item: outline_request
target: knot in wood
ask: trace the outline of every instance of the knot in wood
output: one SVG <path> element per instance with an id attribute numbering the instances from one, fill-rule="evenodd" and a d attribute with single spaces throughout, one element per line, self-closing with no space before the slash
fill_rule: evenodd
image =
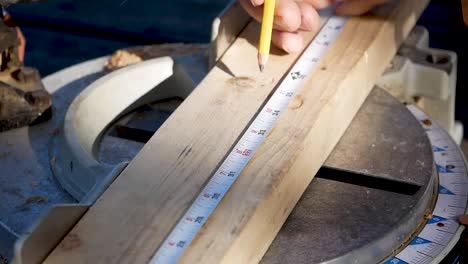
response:
<path id="1" fill-rule="evenodd" d="M 255 80 L 251 79 L 253 78 L 247 77 L 242 76 L 240 77 L 235 77 L 231 78 L 226 82 L 230 85 L 235 87 L 244 88 L 253 88 L 255 85 Z"/>
<path id="2" fill-rule="evenodd" d="M 291 109 L 296 109 L 300 108 L 303 104 L 304 100 L 302 96 L 300 94 L 296 96 L 291 100 L 289 107 Z"/>

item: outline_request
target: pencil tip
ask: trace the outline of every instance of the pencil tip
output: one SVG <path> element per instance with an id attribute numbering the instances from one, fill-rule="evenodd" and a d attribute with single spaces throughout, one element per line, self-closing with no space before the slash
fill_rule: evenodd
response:
<path id="1" fill-rule="evenodd" d="M 260 73 L 261 72 L 263 72 L 265 67 L 265 65 L 263 64 L 259 64 Z"/>

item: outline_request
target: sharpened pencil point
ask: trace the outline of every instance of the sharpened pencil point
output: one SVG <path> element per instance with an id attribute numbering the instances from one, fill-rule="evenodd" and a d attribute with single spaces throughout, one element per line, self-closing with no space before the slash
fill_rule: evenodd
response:
<path id="1" fill-rule="evenodd" d="M 261 54 L 263 53 L 258 53 L 258 63 L 260 71 L 261 72 L 263 72 L 265 68 L 269 56 L 267 55 Z"/>
<path id="2" fill-rule="evenodd" d="M 265 65 L 263 64 L 259 64 L 259 68 L 260 72 L 263 72 L 265 67 Z"/>

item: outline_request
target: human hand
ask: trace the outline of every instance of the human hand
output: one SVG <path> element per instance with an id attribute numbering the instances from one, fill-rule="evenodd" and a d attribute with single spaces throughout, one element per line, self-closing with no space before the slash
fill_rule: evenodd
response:
<path id="1" fill-rule="evenodd" d="M 359 15 L 364 13 L 373 7 L 388 1 L 386 0 L 276 0 L 274 24 L 274 30 L 272 36 L 272 43 L 276 46 L 289 53 L 295 53 L 301 51 L 303 46 L 303 40 L 298 31 L 318 31 L 320 24 L 320 17 L 316 11 L 327 7 L 332 4 L 339 4 L 336 9 L 337 13 L 343 15 Z M 260 22 L 262 19 L 262 13 L 264 0 L 239 0 L 244 9 L 255 19 Z"/>

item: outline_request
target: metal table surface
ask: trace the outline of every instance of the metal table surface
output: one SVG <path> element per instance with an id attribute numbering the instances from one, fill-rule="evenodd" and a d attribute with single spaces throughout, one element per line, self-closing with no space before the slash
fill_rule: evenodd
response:
<path id="1" fill-rule="evenodd" d="M 374 88 L 348 129 L 326 162 L 327 169 L 322 168 L 312 182 L 291 214 L 263 259 L 262 263 L 375 263 L 389 255 L 406 241 L 416 229 L 426 210 L 434 196 L 434 187 L 435 173 L 431 146 L 424 130 L 405 106 L 379 88 Z"/>
<path id="2" fill-rule="evenodd" d="M 263 263 L 314 263 L 330 261 L 349 263 L 349 258 L 358 259 L 362 257 L 383 258 L 408 237 L 421 219 L 432 193 L 431 181 L 433 170 L 431 147 L 422 129 L 406 108 L 379 88 L 374 90 L 327 162 L 328 169 L 322 169 L 309 187 L 263 259 Z M 58 128 L 68 106 L 76 95 L 92 82 L 105 74 L 102 69 L 107 58 L 100 58 L 71 67 L 44 78 L 45 87 L 54 95 L 54 115 L 50 121 L 36 126 L 19 129 L 0 134 L 0 161 L 2 168 L 0 175 L 0 221 L 15 234 L 25 233 L 33 222 L 53 204 L 76 202 L 59 185 L 52 175 L 48 158 L 48 146 L 52 138 L 61 132 Z M 100 155 L 102 161 L 114 163 L 132 159 L 145 143 L 119 138 L 110 133 L 101 142 Z M 7 241 L 7 248 L 0 248 L 0 254 L 11 256 L 11 241 Z"/>

